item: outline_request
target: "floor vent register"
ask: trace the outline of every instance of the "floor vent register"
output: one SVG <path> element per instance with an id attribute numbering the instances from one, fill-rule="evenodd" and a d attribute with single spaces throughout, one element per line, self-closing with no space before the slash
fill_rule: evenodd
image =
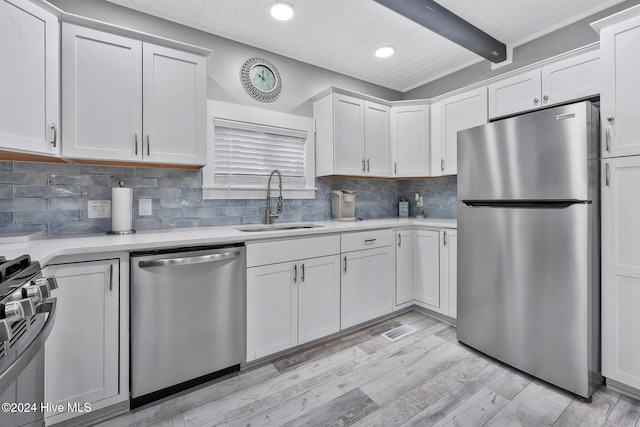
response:
<path id="1" fill-rule="evenodd" d="M 396 341 L 409 335 L 417 331 L 418 329 L 410 325 L 404 324 L 400 326 L 386 332 L 381 335 L 392 341 Z"/>

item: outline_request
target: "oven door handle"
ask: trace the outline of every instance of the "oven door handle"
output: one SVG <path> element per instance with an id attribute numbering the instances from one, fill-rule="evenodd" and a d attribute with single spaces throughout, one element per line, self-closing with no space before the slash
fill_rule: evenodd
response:
<path id="1" fill-rule="evenodd" d="M 55 320 L 56 305 L 57 303 L 56 298 L 49 298 L 37 307 L 36 311 L 36 315 L 48 313 L 47 320 L 38 334 L 30 344 L 6 370 L 0 374 L 0 390 L 6 390 L 17 378 L 20 374 L 36 356 L 40 351 L 44 350 L 45 343 L 53 327 Z"/>
<path id="2" fill-rule="evenodd" d="M 230 252 L 209 254 L 200 256 L 176 258 L 165 258 L 153 260 L 145 260 L 137 262 L 140 268 L 176 266 L 199 264 L 224 261 L 240 257 L 241 253 L 240 251 L 236 251 Z"/>

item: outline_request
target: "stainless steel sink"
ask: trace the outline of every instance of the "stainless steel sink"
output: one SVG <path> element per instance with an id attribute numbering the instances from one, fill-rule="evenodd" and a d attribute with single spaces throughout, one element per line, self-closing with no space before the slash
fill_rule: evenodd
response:
<path id="1" fill-rule="evenodd" d="M 273 231 L 286 230 L 309 229 L 314 228 L 325 227 L 322 225 L 305 223 L 303 224 L 285 224 L 254 225 L 243 227 L 239 227 L 235 229 L 243 232 L 258 232 Z"/>

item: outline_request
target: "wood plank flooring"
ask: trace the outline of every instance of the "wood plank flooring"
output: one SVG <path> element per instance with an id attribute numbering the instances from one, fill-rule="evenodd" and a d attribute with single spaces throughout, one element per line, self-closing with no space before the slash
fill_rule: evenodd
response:
<path id="1" fill-rule="evenodd" d="M 164 426 L 168 427 L 199 426 L 354 426 L 362 427 L 419 426 L 640 426 L 640 401 L 631 398 L 603 387 L 594 394 L 591 403 L 584 403 L 565 392 L 493 360 L 457 342 L 454 328 L 416 311 L 411 311 L 372 326 L 244 371 L 193 391 L 129 413 L 100 424 L 104 427 L 135 426 Z M 379 335 L 401 324 L 412 324 L 418 331 L 395 342 Z"/>

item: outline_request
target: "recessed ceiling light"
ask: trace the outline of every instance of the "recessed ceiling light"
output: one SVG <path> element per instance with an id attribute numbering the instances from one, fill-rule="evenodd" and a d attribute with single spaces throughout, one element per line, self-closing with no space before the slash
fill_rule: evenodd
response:
<path id="1" fill-rule="evenodd" d="M 278 20 L 285 21 L 291 19 L 293 15 L 293 7 L 289 3 L 283 2 L 278 1 L 272 5 L 270 10 L 271 14 L 274 18 Z"/>
<path id="2" fill-rule="evenodd" d="M 394 48 L 390 46 L 384 46 L 379 48 L 375 51 L 375 55 L 380 58 L 385 58 L 390 56 L 394 54 Z"/>

